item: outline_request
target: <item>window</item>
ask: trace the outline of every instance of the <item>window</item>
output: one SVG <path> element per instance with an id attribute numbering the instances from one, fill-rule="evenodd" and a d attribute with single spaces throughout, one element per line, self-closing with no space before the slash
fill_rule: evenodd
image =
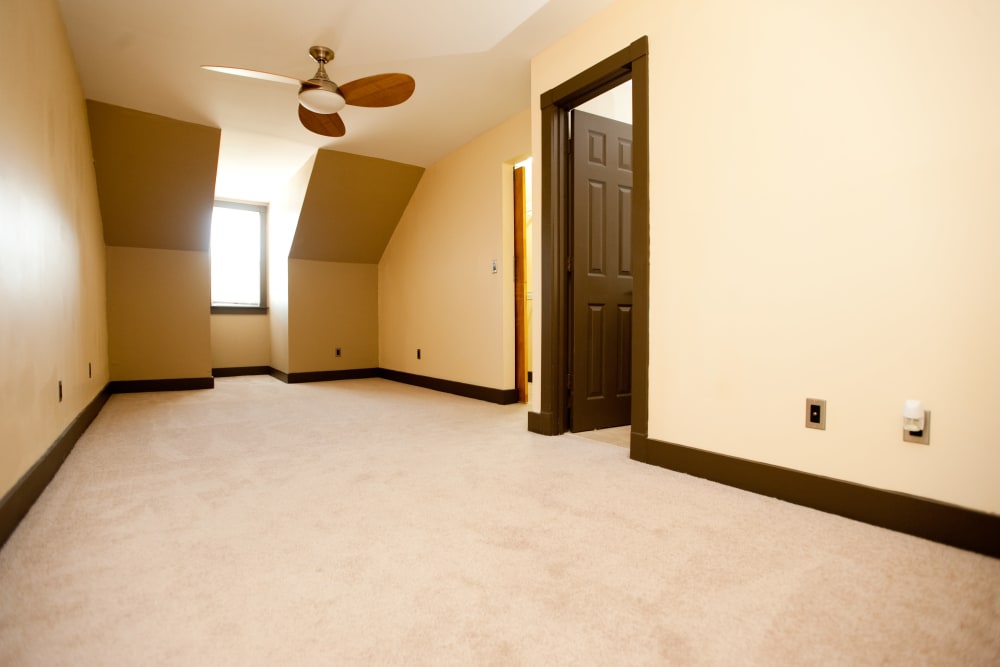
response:
<path id="1" fill-rule="evenodd" d="M 266 313 L 266 230 L 265 226 L 266 206 L 222 201 L 217 200 L 214 205 L 211 227 L 211 299 L 212 313 Z"/>

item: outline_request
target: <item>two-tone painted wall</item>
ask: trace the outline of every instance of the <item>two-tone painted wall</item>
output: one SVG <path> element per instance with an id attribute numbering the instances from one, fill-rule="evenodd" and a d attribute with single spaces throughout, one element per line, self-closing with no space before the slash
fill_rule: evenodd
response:
<path id="1" fill-rule="evenodd" d="M 650 286 L 649 438 L 1000 514 L 1000 441 L 992 417 L 1000 400 L 1000 262 L 1000 122 L 1000 5 L 990 0 L 932 2 L 829 0 L 808 3 L 621 0 L 535 57 L 532 66 L 533 147 L 541 150 L 539 96 L 645 35 L 649 49 Z M 902 442 L 902 402 L 921 398 L 934 415 L 930 447 Z M 803 428 L 806 396 L 828 400 L 826 431 Z M 536 176 L 535 207 L 540 207 L 540 186 Z"/>
<path id="2" fill-rule="evenodd" d="M 58 436 L 104 387 L 109 379 L 105 277 L 105 250 L 84 98 L 56 3 L 50 0 L 6 0 L 0 4 L 0 41 L 4 52 L 0 62 L 0 89 L 6 91 L 0 107 L 0 497 L 7 493 L 39 459 Z"/>

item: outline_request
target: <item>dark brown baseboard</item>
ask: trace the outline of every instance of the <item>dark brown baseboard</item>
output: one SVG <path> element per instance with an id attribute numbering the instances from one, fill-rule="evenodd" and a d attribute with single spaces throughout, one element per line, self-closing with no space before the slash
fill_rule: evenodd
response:
<path id="1" fill-rule="evenodd" d="M 269 366 L 266 373 L 287 384 L 345 380 L 378 377 L 378 368 L 334 370 L 328 371 L 296 372 L 287 373 Z"/>
<path id="2" fill-rule="evenodd" d="M 0 500 L 0 548 L 4 545 L 31 507 L 54 477 L 80 437 L 96 417 L 109 398 L 111 393 L 106 386 L 78 415 L 56 439 L 48 449 L 8 492 Z"/>
<path id="3" fill-rule="evenodd" d="M 378 370 L 378 377 L 394 381 L 461 396 L 503 405 L 518 403 L 518 396 L 516 388 L 505 390 L 479 386 L 387 369 L 382 368 Z"/>
<path id="4" fill-rule="evenodd" d="M 201 377 L 196 378 L 155 379 L 151 380 L 117 380 L 109 382 L 107 389 L 111 394 L 124 393 L 175 391 L 210 389 L 214 388 L 214 377 Z"/>
<path id="5" fill-rule="evenodd" d="M 234 367 L 212 368 L 212 377 L 231 377 L 253 375 L 266 375 L 270 374 L 272 369 L 268 366 L 244 366 L 240 367 Z"/>
<path id="6" fill-rule="evenodd" d="M 412 385 L 503 405 L 517 403 L 518 397 L 516 389 L 502 390 L 424 376 L 381 368 L 370 368 L 329 371 L 297 372 L 287 373 L 270 367 L 268 371 L 270 375 L 288 384 L 370 378 L 376 377 Z"/>
<path id="7" fill-rule="evenodd" d="M 297 372 L 287 373 L 284 381 L 290 384 L 297 383 L 332 381 L 369 378 L 378 377 L 378 368 L 364 368 L 362 369 L 352 369 L 306 372 Z"/>
<path id="8" fill-rule="evenodd" d="M 555 421 L 553 413 L 549 412 L 528 412 L 528 423 L 527 427 L 530 432 L 548 436 L 557 435 Z"/>
<path id="9" fill-rule="evenodd" d="M 659 441 L 632 434 L 630 457 L 635 460 L 655 465 L 841 516 L 994 557 L 1000 559 L 1000 516 L 989 514 L 903 493 L 882 490 L 858 484 L 684 446 Z"/>

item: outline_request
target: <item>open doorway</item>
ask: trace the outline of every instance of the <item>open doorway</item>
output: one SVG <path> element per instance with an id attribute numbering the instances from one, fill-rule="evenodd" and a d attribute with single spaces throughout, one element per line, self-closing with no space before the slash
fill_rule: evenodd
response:
<path id="1" fill-rule="evenodd" d="M 569 212 L 568 344 L 570 383 L 569 410 L 567 424 L 570 431 L 578 432 L 629 426 L 631 419 L 631 325 L 633 288 L 631 242 L 633 187 L 633 138 L 631 110 L 631 79 L 571 110 L 569 127 L 570 171 L 567 197 Z"/>
<path id="2" fill-rule="evenodd" d="M 541 96 L 542 116 L 542 190 L 541 233 L 542 274 L 539 278 L 542 299 L 541 318 L 541 376 L 539 385 L 540 411 L 529 413 L 528 427 L 532 431 L 545 434 L 561 434 L 573 427 L 572 396 L 581 379 L 573 376 L 572 341 L 574 317 L 572 282 L 574 256 L 573 241 L 572 165 L 568 149 L 571 138 L 571 111 L 626 82 L 631 82 L 632 133 L 631 155 L 633 180 L 629 218 L 631 237 L 625 243 L 631 250 L 622 254 L 628 258 L 633 286 L 627 336 L 631 342 L 629 363 L 631 398 L 628 410 L 632 429 L 632 442 L 645 442 L 648 418 L 648 253 L 649 233 L 648 210 L 648 108 L 647 39 L 643 38 Z"/>

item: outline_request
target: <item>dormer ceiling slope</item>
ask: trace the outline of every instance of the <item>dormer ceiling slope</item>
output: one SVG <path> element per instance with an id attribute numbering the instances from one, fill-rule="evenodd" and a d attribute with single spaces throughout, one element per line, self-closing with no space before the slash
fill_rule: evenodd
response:
<path id="1" fill-rule="evenodd" d="M 422 167 L 330 150 L 319 150 L 316 156 L 289 256 L 293 258 L 348 263 L 378 263 L 384 250 L 424 171 Z"/>
<path id="2" fill-rule="evenodd" d="M 210 229 L 221 133 L 218 129 L 88 100 L 87 107 L 105 241 L 106 245 L 193 251 L 209 251 Z"/>

